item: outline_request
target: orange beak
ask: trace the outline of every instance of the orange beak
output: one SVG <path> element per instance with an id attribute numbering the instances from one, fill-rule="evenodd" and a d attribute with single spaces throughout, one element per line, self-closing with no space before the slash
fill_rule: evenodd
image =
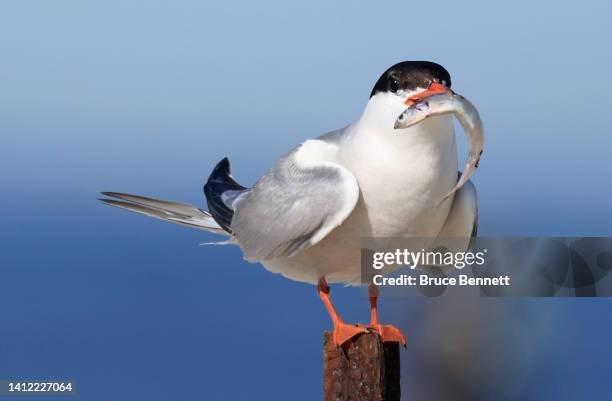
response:
<path id="1" fill-rule="evenodd" d="M 428 88 L 428 89 L 422 92 L 416 94 L 406 99 L 405 104 L 410 107 L 415 103 L 425 98 L 435 94 L 444 93 L 450 91 L 447 87 L 441 84 L 436 82 L 432 82 Z"/>

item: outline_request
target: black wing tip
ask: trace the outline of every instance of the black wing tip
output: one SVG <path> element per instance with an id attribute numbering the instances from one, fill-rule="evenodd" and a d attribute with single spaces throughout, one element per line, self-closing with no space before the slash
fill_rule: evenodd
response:
<path id="1" fill-rule="evenodd" d="M 229 190 L 245 190 L 246 188 L 242 186 L 232 178 L 230 168 L 230 160 L 225 156 L 221 161 L 219 161 L 212 171 L 203 189 L 206 199 L 209 211 L 214 220 L 226 231 L 230 233 L 232 232 L 230 227 L 232 218 L 235 211 L 223 201 L 223 194 Z"/>
<path id="2" fill-rule="evenodd" d="M 207 190 L 211 190 L 211 186 L 216 184 L 220 184 L 224 186 L 229 186 L 233 189 L 246 189 L 236 182 L 231 175 L 230 163 L 229 158 L 225 157 L 216 164 L 211 173 L 204 187 L 205 193 Z"/>
<path id="3" fill-rule="evenodd" d="M 226 176 L 231 174 L 231 170 L 230 163 L 228 157 L 224 157 L 221 161 L 219 161 L 213 169 L 211 174 L 209 178 L 209 181 L 217 178 L 221 176 Z"/>

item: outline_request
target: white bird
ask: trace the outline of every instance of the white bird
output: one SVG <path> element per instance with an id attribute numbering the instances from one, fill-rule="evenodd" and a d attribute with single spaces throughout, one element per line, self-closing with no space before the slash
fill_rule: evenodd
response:
<path id="1" fill-rule="evenodd" d="M 361 279 L 360 240 L 366 237 L 411 237 L 428 238 L 465 237 L 465 248 L 476 233 L 477 223 L 476 191 L 471 181 L 441 203 L 438 202 L 457 184 L 458 162 L 452 115 L 430 117 L 415 125 L 401 130 L 394 129 L 395 121 L 408 105 L 430 95 L 451 90 L 450 74 L 441 65 L 423 61 L 407 61 L 392 66 L 378 79 L 360 118 L 348 126 L 304 142 L 279 159 L 275 165 L 250 188 L 243 187 L 232 178 L 227 157 L 217 164 L 204 188 L 209 211 L 185 204 L 114 192 L 103 192 L 104 195 L 118 199 L 102 199 L 105 203 L 150 216 L 224 235 L 240 247 L 246 260 L 260 263 L 268 270 L 294 280 L 318 285 L 318 291 L 333 321 L 335 343 L 341 345 L 357 334 L 370 330 L 378 331 L 384 341 L 406 342 L 404 335 L 395 327 L 378 323 L 377 289 L 370 285 L 371 325 L 364 326 L 345 323 L 332 305 L 328 283 L 357 284 Z"/>

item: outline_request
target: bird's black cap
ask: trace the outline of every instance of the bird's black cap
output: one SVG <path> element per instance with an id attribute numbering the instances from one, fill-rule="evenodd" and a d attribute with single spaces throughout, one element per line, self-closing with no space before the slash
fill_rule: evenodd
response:
<path id="1" fill-rule="evenodd" d="M 420 87 L 427 89 L 432 82 L 437 82 L 442 84 L 449 88 L 451 87 L 451 80 L 450 75 L 446 69 L 440 65 L 429 61 L 404 61 L 392 66 L 383 73 L 376 83 L 371 93 L 370 98 L 379 92 L 396 92 L 401 89 L 410 91 Z"/>

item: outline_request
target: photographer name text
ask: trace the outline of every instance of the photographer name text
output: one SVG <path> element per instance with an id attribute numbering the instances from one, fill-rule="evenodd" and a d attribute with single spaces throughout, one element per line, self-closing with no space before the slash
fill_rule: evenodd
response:
<path id="1" fill-rule="evenodd" d="M 393 252 L 374 252 L 372 262 L 372 268 L 377 271 L 390 266 L 407 266 L 412 270 L 418 267 L 453 267 L 458 270 L 468 267 L 478 267 L 484 265 L 487 249 L 476 252 L 466 251 L 468 252 L 431 251 L 423 249 L 415 252 L 407 249 L 397 249 Z M 378 286 L 496 286 L 509 286 L 511 278 L 507 275 L 502 275 L 495 277 L 472 277 L 466 274 L 460 274 L 456 277 L 440 276 L 433 276 L 425 274 L 414 276 L 403 274 L 397 277 L 386 277 L 382 274 L 377 274 L 372 277 L 372 283 Z"/>

